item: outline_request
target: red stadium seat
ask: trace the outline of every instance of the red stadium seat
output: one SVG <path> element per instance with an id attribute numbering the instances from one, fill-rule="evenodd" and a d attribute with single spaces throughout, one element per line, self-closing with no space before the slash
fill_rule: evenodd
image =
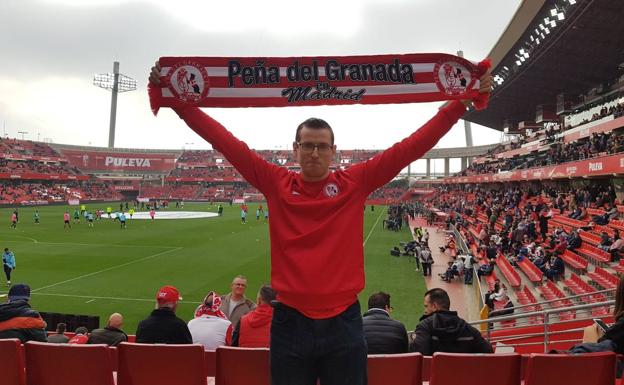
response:
<path id="1" fill-rule="evenodd" d="M 208 377 L 215 377 L 216 373 L 216 351 L 205 351 L 204 362 L 205 376 Z"/>
<path id="2" fill-rule="evenodd" d="M 57 344 L 36 342 L 30 341 L 25 344 L 26 370 L 27 383 L 34 385 L 110 385 L 114 385 L 113 369 L 108 346 L 104 345 Z"/>
<path id="3" fill-rule="evenodd" d="M 569 385 L 573 384 L 594 385 L 610 385 L 615 383 L 616 355 L 610 352 L 598 353 L 572 355 L 531 354 L 526 370 L 524 385 Z"/>
<path id="4" fill-rule="evenodd" d="M 422 366 L 422 381 L 424 382 L 428 382 L 430 381 L 431 373 L 432 357 L 430 356 L 425 356 L 423 357 Z"/>
<path id="5" fill-rule="evenodd" d="M 216 370 L 215 385 L 247 385 L 251 384 L 258 385 L 270 385 L 269 349 L 265 348 L 250 348 L 218 347 L 216 355 Z"/>
<path id="6" fill-rule="evenodd" d="M 383 355 L 369 355 L 367 360 L 368 366 L 368 385 L 385 385 L 389 384 L 396 385 L 418 385 L 422 383 L 422 369 L 421 371 L 423 356 L 419 353 L 407 353 L 405 354 Z"/>
<path id="7" fill-rule="evenodd" d="M 467 354 L 435 353 L 432 362 L 430 385 L 482 385 L 488 383 L 499 385 L 520 385 L 521 381 L 521 356 L 515 353 L 507 354 Z"/>
<path id="8" fill-rule="evenodd" d="M 0 373 L 0 382 L 4 385 L 25 385 L 24 369 L 25 371 L 23 352 L 21 344 L 19 339 L 6 339 L 4 340 L 0 340 L 0 361 L 2 364 L 2 369 Z"/>
<path id="9" fill-rule="evenodd" d="M 117 380 L 117 385 L 168 385 L 173 384 L 196 385 L 206 385 L 207 381 L 205 374 L 204 361 L 204 348 L 200 345 L 176 345 L 124 343 L 118 345 L 119 358 Z"/>

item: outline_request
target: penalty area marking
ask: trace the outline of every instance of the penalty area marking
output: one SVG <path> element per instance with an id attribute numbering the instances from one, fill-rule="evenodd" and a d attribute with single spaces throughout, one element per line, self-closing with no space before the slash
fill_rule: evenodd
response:
<path id="1" fill-rule="evenodd" d="M 103 296 L 83 295 L 66 294 L 58 293 L 38 293 L 32 293 L 32 295 L 44 296 L 57 297 L 76 298 L 85 299 L 90 299 L 86 303 L 92 302 L 96 300 L 104 300 L 127 301 L 149 302 L 153 302 L 156 300 L 153 298 L 148 299 L 142 298 L 112 297 Z M 200 304 L 202 302 L 184 301 L 180 301 L 180 303 L 196 304 Z M 0 294 L 0 298 L 6 297 L 8 295 L 6 294 Z"/>

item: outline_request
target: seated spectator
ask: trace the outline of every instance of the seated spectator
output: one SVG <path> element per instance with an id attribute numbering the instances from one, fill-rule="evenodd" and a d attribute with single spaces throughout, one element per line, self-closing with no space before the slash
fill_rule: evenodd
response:
<path id="1" fill-rule="evenodd" d="M 383 292 L 379 292 L 371 295 L 368 300 L 368 311 L 363 314 L 363 329 L 368 348 L 368 354 L 389 354 L 404 353 L 408 351 L 408 340 L 405 326 L 400 322 L 391 318 L 390 314 L 392 310 L 390 303 L 390 295 Z"/>
<path id="2" fill-rule="evenodd" d="M 258 292 L 257 301 L 257 307 L 250 312 L 242 316 L 234 331 L 232 339 L 232 346 L 249 347 L 270 347 L 270 330 L 273 313 L 273 309 L 270 302 L 276 300 L 276 292 L 268 285 L 263 285 Z"/>
<path id="3" fill-rule="evenodd" d="M 573 251 L 581 246 L 582 242 L 577 230 L 573 230 L 567 239 L 568 249 Z"/>
<path id="4" fill-rule="evenodd" d="M 454 312 L 450 310 L 450 299 L 445 290 L 439 288 L 435 288 L 426 292 L 424 298 L 424 313 L 415 329 L 415 338 L 410 347 L 410 351 L 429 356 L 436 352 L 463 353 L 494 353 L 491 345 L 485 340 L 477 329 L 469 325 Z"/>
<path id="5" fill-rule="evenodd" d="M 608 250 L 611 255 L 613 261 L 619 261 L 621 253 L 624 248 L 624 240 L 621 238 L 618 230 L 615 230 L 613 241 L 614 242 L 610 245 Z"/>
<path id="6" fill-rule="evenodd" d="M 86 344 L 88 340 L 89 336 L 88 330 L 86 327 L 82 326 L 75 329 L 75 334 L 68 342 L 68 344 Z"/>
<path id="7" fill-rule="evenodd" d="M 48 341 L 46 342 L 53 343 L 68 343 L 69 339 L 69 337 L 68 337 L 64 334 L 66 330 L 66 324 L 64 323 L 58 323 L 56 329 L 56 334 L 55 334 L 48 336 Z"/>
<path id="8" fill-rule="evenodd" d="M 464 263 L 465 259 L 462 255 L 461 257 L 454 257 L 454 260 L 449 266 L 445 273 L 441 274 L 443 281 L 450 282 L 455 276 L 459 276 L 463 273 L 464 267 Z"/>
<path id="9" fill-rule="evenodd" d="M 605 251 L 608 251 L 610 247 L 613 242 L 611 238 L 609 237 L 608 233 L 603 231 L 602 233 L 601 231 L 601 240 L 598 246 L 598 248 L 599 248 Z"/>
<path id="10" fill-rule="evenodd" d="M 128 335 L 121 329 L 123 325 L 123 316 L 117 312 L 110 315 L 106 328 L 93 329 L 87 341 L 88 344 L 106 344 L 110 346 L 117 346 L 120 342 L 124 342 L 128 341 Z"/>
<path id="11" fill-rule="evenodd" d="M 25 284 L 15 284 L 9 288 L 8 297 L 8 302 L 0 305 L 0 339 L 18 338 L 23 344 L 29 341 L 47 342 L 45 329 L 46 325 L 45 322 L 37 311 L 31 308 L 29 303 L 30 297 L 30 287 Z"/>
<path id="12" fill-rule="evenodd" d="M 563 277 L 565 269 L 564 263 L 560 256 L 560 252 L 555 252 L 553 257 L 551 259 L 544 267 L 544 273 L 547 279 L 553 281 Z"/>
<path id="13" fill-rule="evenodd" d="M 193 343 L 198 343 L 204 346 L 205 351 L 213 351 L 220 346 L 231 345 L 233 328 L 231 323 L 219 308 L 222 304 L 221 299 L 217 293 L 211 291 L 205 297 L 202 304 L 195 310 L 195 318 L 188 323 L 188 327 L 192 337 Z"/>
<path id="14" fill-rule="evenodd" d="M 487 276 L 491 275 L 494 270 L 495 264 L 495 259 L 490 259 L 488 264 L 484 264 L 480 266 L 477 272 L 477 273 L 479 280 L 481 276 Z"/>
<path id="15" fill-rule="evenodd" d="M 157 300 L 156 309 L 151 312 L 150 316 L 140 322 L 137 327 L 136 338 L 136 343 L 154 343 L 177 344 L 192 344 L 193 340 L 185 321 L 177 317 L 175 313 L 179 302 L 182 298 L 176 288 L 172 286 L 164 286 L 157 291 L 156 302 Z"/>
<path id="16" fill-rule="evenodd" d="M 615 304 L 613 313 L 613 317 L 616 322 L 603 332 L 595 323 L 589 326 L 584 329 L 583 342 L 602 342 L 608 340 L 612 341 L 615 346 L 615 353 L 620 354 L 618 355 L 624 354 L 624 279 L 620 279 L 615 294 Z"/>

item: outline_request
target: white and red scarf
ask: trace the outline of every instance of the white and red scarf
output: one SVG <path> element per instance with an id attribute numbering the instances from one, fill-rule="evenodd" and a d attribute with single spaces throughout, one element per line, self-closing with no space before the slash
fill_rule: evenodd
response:
<path id="1" fill-rule="evenodd" d="M 472 99 L 476 108 L 481 109 L 487 105 L 488 94 L 479 94 L 479 79 L 491 65 L 489 59 L 477 63 L 452 55 L 435 53 L 430 54 L 375 55 L 371 56 L 303 57 L 163 57 L 159 59 L 161 67 L 161 87 L 154 87 L 150 82 L 149 93 L 152 110 L 156 114 L 160 107 L 180 107 L 188 105 L 203 107 L 272 107 L 361 104 L 380 104 L 426 102 L 459 99 Z"/>
<path id="2" fill-rule="evenodd" d="M 220 318 L 227 319 L 224 313 L 219 309 L 222 303 L 220 296 L 216 292 L 212 291 L 206 295 L 202 304 L 198 306 L 195 312 L 195 318 L 199 317 L 203 315 L 219 317 Z"/>

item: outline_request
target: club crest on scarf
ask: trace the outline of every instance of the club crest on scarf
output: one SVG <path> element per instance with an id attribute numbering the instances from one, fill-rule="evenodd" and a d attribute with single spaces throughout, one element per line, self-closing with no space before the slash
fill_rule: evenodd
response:
<path id="1" fill-rule="evenodd" d="M 181 101 L 189 103 L 197 103 L 206 98 L 209 92 L 209 80 L 208 75 L 204 67 L 197 63 L 189 61 L 185 61 L 175 65 L 168 73 L 169 87 L 173 94 Z"/>
<path id="2" fill-rule="evenodd" d="M 441 91 L 448 95 L 461 95 L 466 93 L 469 88 L 474 84 L 473 77 L 469 69 L 464 65 L 455 61 L 441 61 L 436 64 L 434 71 L 435 80 L 438 87 Z"/>

